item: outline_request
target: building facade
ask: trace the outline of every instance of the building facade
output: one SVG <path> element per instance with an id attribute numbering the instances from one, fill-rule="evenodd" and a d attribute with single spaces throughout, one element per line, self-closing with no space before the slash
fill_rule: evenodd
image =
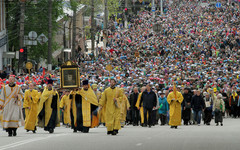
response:
<path id="1" fill-rule="evenodd" d="M 7 50 L 7 41 L 8 37 L 7 39 L 6 24 L 6 15 L 5 6 L 5 2 L 6 1 L 2 0 L 0 2 L 0 70 L 4 70 L 3 69 L 4 64 L 6 64 L 7 58 L 4 57 L 4 54 Z"/>

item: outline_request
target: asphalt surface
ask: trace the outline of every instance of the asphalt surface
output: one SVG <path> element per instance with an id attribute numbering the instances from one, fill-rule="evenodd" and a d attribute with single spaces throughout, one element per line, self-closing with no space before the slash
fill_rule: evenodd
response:
<path id="1" fill-rule="evenodd" d="M 36 134 L 29 132 L 28 133 L 21 127 L 19 128 L 17 137 L 8 137 L 6 132 L 2 131 L 0 133 L 0 150 L 10 149 L 17 150 L 49 150 L 47 149 L 56 150 L 74 150 L 78 149 L 85 150 L 97 150 L 101 149 L 106 150 L 177 150 L 240 150 L 240 119 L 232 119 L 228 118 L 224 120 L 224 126 L 217 126 L 212 122 L 211 126 L 207 126 L 203 125 L 199 126 L 194 125 L 192 126 L 181 126 L 177 129 L 172 129 L 168 126 L 155 126 L 151 128 L 135 127 L 131 126 L 126 126 L 121 130 L 117 136 L 107 135 L 106 132 L 106 128 L 102 126 L 90 130 L 90 133 L 73 133 L 71 129 L 63 127 L 56 128 L 53 134 L 43 131 L 43 129 L 39 128 Z"/>

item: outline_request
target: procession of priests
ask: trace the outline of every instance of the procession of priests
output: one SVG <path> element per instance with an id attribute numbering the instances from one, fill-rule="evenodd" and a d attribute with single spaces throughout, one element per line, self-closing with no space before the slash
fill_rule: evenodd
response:
<path id="1" fill-rule="evenodd" d="M 28 89 L 23 90 L 16 83 L 14 76 L 9 76 L 9 83 L 2 87 L 0 99 L 0 119 L 2 127 L 8 134 L 8 136 L 17 136 L 17 129 L 22 125 L 27 132 L 31 131 L 34 135 L 39 127 L 50 133 L 55 133 L 56 127 L 65 126 L 75 132 L 89 133 L 91 128 L 95 128 L 101 125 L 106 127 L 106 131 L 107 135 L 117 135 L 120 129 L 128 125 L 147 127 L 151 128 L 160 122 L 160 126 L 168 125 L 173 129 L 177 129 L 181 124 L 183 118 L 184 125 L 193 124 L 200 125 L 202 113 L 209 111 L 212 105 L 215 113 L 215 121 L 216 125 L 223 125 L 223 113 L 225 110 L 225 103 L 222 98 L 222 94 L 214 93 L 212 89 L 208 89 L 209 93 L 205 93 L 205 97 L 201 95 L 199 90 L 194 91 L 193 95 L 189 94 L 189 89 L 184 88 L 183 92 L 173 81 L 173 86 L 167 90 L 159 91 L 148 82 L 142 87 L 133 86 L 131 90 L 117 86 L 117 79 L 113 78 L 109 78 L 109 87 L 104 89 L 99 88 L 98 84 L 92 84 L 85 78 L 81 83 L 81 87 L 68 89 L 58 89 L 54 87 L 54 80 L 48 78 L 44 87 L 40 89 L 32 82 L 28 82 Z M 205 113 L 207 118 L 203 118 L 204 124 L 209 125 L 213 114 Z M 192 112 L 193 118 L 190 117 Z M 210 114 L 210 122 L 208 116 Z M 237 95 L 232 95 L 236 97 Z"/>

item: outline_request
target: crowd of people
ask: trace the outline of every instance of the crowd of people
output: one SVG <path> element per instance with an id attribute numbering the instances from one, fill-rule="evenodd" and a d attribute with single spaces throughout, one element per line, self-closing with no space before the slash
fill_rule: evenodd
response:
<path id="1" fill-rule="evenodd" d="M 221 1 L 221 7 L 217 8 L 211 5 L 207 6 L 196 0 L 182 0 L 177 3 L 167 4 L 163 15 L 156 14 L 154 18 L 151 11 L 143 10 L 132 16 L 128 23 L 127 29 L 121 22 L 114 21 L 110 21 L 111 26 L 108 36 L 106 49 L 101 48 L 96 59 L 89 56 L 81 57 L 77 62 L 80 67 L 81 81 L 88 81 L 84 88 L 71 91 L 63 91 L 59 89 L 60 82 L 59 71 L 51 72 L 32 73 L 31 75 L 18 75 L 14 76 L 17 80 L 14 84 L 21 88 L 19 96 L 15 95 L 14 101 L 27 93 L 27 89 L 35 87 L 35 98 L 27 96 L 34 102 L 34 106 L 23 105 L 26 116 L 35 116 L 28 119 L 32 121 L 26 121 L 25 127 L 31 122 L 31 128 L 27 129 L 35 132 L 36 121 L 41 126 L 51 133 L 54 132 L 55 123 L 60 121 L 60 107 L 63 112 L 63 116 L 69 116 L 63 119 L 64 124 L 71 126 L 75 132 L 79 131 L 88 132 L 90 127 L 95 127 L 97 123 L 93 125 L 91 124 L 97 120 L 107 126 L 108 134 L 116 135 L 119 129 L 126 124 L 141 125 L 150 127 L 159 123 L 163 125 L 169 124 L 173 129 L 180 125 L 183 120 L 183 125 L 195 124 L 200 125 L 202 118 L 205 125 L 210 125 L 212 119 L 214 116 L 216 125 L 223 125 L 222 116 L 235 118 L 240 117 L 240 103 L 239 96 L 240 92 L 239 75 L 240 36 L 239 11 L 239 5 L 230 5 L 225 1 Z M 6 73 L 0 72 L 5 77 L 0 79 L 1 87 L 1 93 L 6 95 L 4 89 L 7 84 L 13 84 L 11 80 L 6 78 Z M 3 120 L 3 124 L 15 128 L 7 130 L 9 134 L 15 133 L 16 124 L 13 126 Z M 3 110 L 7 109 L 4 98 L 10 98 L 2 96 L 0 105 Z M 30 110 L 35 107 L 35 113 L 28 113 L 26 109 Z M 153 27 L 157 24 L 161 26 L 157 32 Z M 69 98 L 73 103 L 74 107 L 69 106 Z M 83 98 L 87 99 L 88 103 L 80 100 Z M 3 111 L 3 117 L 7 112 L 9 111 Z M 109 104 L 110 99 L 115 100 Z M 49 92 L 45 89 L 49 86 Z M 87 115 L 83 109 L 87 109 Z M 53 98 L 56 103 L 52 104 Z M 92 94 L 85 94 L 90 91 Z M 52 99 L 48 102 L 49 96 Z M 110 79 L 114 76 L 114 80 Z M 94 114 L 93 117 L 88 117 Z"/>

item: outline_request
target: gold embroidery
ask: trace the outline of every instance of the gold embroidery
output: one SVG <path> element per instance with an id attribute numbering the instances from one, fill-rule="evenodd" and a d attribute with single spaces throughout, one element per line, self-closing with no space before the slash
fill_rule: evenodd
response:
<path id="1" fill-rule="evenodd" d="M 17 120 L 12 120 L 6 121 L 8 120 L 4 120 L 1 122 L 20 122 Z"/>

